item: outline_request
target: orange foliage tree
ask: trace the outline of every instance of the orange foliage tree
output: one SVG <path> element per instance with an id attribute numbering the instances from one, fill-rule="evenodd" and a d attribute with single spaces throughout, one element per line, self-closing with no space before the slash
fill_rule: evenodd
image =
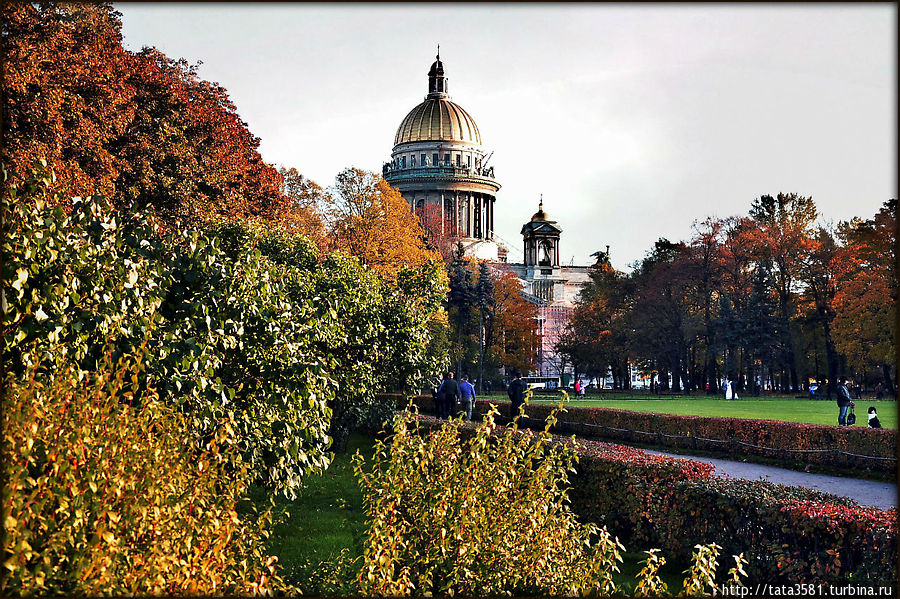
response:
<path id="1" fill-rule="evenodd" d="M 428 263 L 441 261 L 441 255 L 427 245 L 424 232 L 418 218 L 414 215 L 398 190 L 392 187 L 377 174 L 354 168 L 348 168 L 337 175 L 334 186 L 325 194 L 325 210 L 332 248 L 346 251 L 374 269 L 388 281 L 395 281 L 400 270 L 405 267 L 416 269 Z"/>
<path id="2" fill-rule="evenodd" d="M 501 365 L 510 369 L 517 369 L 524 373 L 532 372 L 536 366 L 537 351 L 540 344 L 540 339 L 536 329 L 536 320 L 538 316 L 538 308 L 523 297 L 521 285 L 517 277 L 507 270 L 497 269 L 493 271 L 493 317 L 486 323 L 485 344 L 489 349 L 488 354 Z"/>
<path id="3" fill-rule="evenodd" d="M 855 219 L 840 226 L 839 235 L 846 243 L 846 263 L 840 275 L 834 299 L 835 311 L 833 326 L 836 346 L 846 357 L 850 365 L 863 372 L 871 368 L 881 371 L 883 382 L 888 393 L 896 393 L 891 371 L 896 356 L 897 322 L 896 301 L 898 288 L 896 271 L 897 199 L 892 199 L 885 203 L 874 218 L 866 220 Z"/>
<path id="4" fill-rule="evenodd" d="M 120 15 L 108 6 L 89 4 L 39 4 L 11 2 L 2 4 L 3 85 L 2 101 L 3 163 L 10 176 L 7 186 L 20 184 L 39 160 L 45 159 L 57 175 L 57 184 L 69 193 L 110 195 L 114 190 L 122 160 L 113 149 L 135 115 L 134 89 L 125 83 L 131 64 L 129 55 L 122 47 Z"/>
<path id="5" fill-rule="evenodd" d="M 327 250 L 327 238 L 324 219 L 321 213 L 321 206 L 324 200 L 324 191 L 317 183 L 305 177 L 294 168 L 280 167 L 279 172 L 282 178 L 282 193 L 288 200 L 279 213 L 278 218 L 288 230 L 301 234 L 313 241 L 320 250 Z"/>
<path id="6" fill-rule="evenodd" d="M 173 60 L 151 47 L 133 54 L 122 47 L 121 14 L 107 4 L 59 3 L 4 3 L 2 9 L 4 60 L 2 123 L 4 134 L 2 158 L 10 177 L 7 185 L 17 185 L 40 159 L 45 159 L 57 176 L 57 187 L 70 195 L 101 194 L 124 206 L 153 206 L 162 217 L 222 216 L 243 219 L 255 216 L 275 219 L 286 204 L 278 172 L 263 161 L 258 151 L 259 143 L 239 117 L 224 88 L 199 79 L 196 69 L 183 60 Z"/>
<path id="7" fill-rule="evenodd" d="M 418 217 L 423 228 L 429 245 L 438 251 L 447 264 L 451 261 L 455 250 L 460 239 L 460 235 L 455 222 L 446 217 L 440 205 L 435 204 L 428 204 L 420 208 L 417 208 L 415 212 Z"/>
<path id="8" fill-rule="evenodd" d="M 793 194 L 780 193 L 774 197 L 767 195 L 760 196 L 751 204 L 750 215 L 755 226 L 755 246 L 758 250 L 760 259 L 771 263 L 773 267 L 774 282 L 779 302 L 784 360 L 784 365 L 790 376 L 791 389 L 799 390 L 799 380 L 795 355 L 795 341 L 790 329 L 790 324 L 796 312 L 796 300 L 802 265 L 809 250 L 813 232 L 813 225 L 818 215 L 812 198 Z"/>

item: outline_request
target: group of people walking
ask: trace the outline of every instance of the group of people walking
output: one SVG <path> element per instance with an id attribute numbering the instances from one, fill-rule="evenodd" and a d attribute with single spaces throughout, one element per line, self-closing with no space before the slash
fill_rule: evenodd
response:
<path id="1" fill-rule="evenodd" d="M 469 381 L 467 375 L 463 375 L 460 381 L 455 380 L 453 372 L 445 372 L 439 386 L 433 393 L 436 414 L 438 418 L 444 419 L 461 414 L 467 420 L 471 420 L 473 407 L 476 400 L 476 395 L 474 387 Z"/>
<path id="2" fill-rule="evenodd" d="M 436 416 L 441 419 L 447 419 L 451 417 L 461 416 L 466 420 L 471 420 L 474 404 L 477 398 L 474 386 L 469 381 L 468 375 L 463 374 L 460 381 L 455 380 L 453 372 L 445 372 L 441 384 L 432 392 Z M 511 420 L 519 414 L 520 407 L 524 404 L 524 399 L 527 386 L 521 377 L 521 373 L 517 371 L 507 390 L 511 403 Z"/>

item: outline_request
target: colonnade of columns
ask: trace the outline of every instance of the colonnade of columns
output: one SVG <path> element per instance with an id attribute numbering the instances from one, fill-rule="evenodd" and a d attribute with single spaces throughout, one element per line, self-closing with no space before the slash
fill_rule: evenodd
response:
<path id="1" fill-rule="evenodd" d="M 440 200 L 443 207 L 444 220 L 442 222 L 442 233 L 446 233 L 443 229 L 446 224 L 455 224 L 460 235 L 464 237 L 487 239 L 493 235 L 494 227 L 494 197 L 486 194 L 467 192 L 447 193 L 440 193 Z"/>

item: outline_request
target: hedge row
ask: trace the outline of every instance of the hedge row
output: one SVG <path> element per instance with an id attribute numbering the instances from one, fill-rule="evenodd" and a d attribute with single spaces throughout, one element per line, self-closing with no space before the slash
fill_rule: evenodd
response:
<path id="1" fill-rule="evenodd" d="M 688 416 L 646 413 L 604 408 L 570 407 L 561 415 L 555 430 L 560 433 L 574 433 L 581 437 L 592 437 L 614 442 L 650 444 L 661 447 L 692 451 L 698 450 L 742 458 L 753 456 L 778 459 L 785 465 L 802 468 L 810 464 L 824 466 L 895 474 L 897 469 L 897 431 L 890 429 L 871 429 L 864 426 L 856 427 L 827 426 L 766 420 Z M 531 404 L 528 410 L 529 415 L 542 422 L 555 406 L 548 404 Z M 432 397 L 420 396 L 414 399 L 422 412 L 432 412 Z M 475 412 L 483 413 L 487 410 L 488 402 L 477 401 Z M 508 402 L 498 402 L 502 413 L 508 413 Z"/>
<path id="2" fill-rule="evenodd" d="M 688 558 L 696 543 L 719 543 L 727 554 L 744 554 L 750 561 L 748 572 L 752 581 L 786 584 L 807 583 L 891 583 L 896 581 L 897 529 L 895 508 L 888 511 L 859 506 L 851 500 L 799 487 L 791 487 L 760 481 L 714 478 L 711 465 L 696 461 L 649 454 L 637 449 L 602 442 L 578 440 L 579 462 L 570 493 L 572 506 L 582 519 L 604 525 L 628 545 L 661 547 L 674 556 Z M 427 409 L 430 398 L 419 397 L 415 402 Z M 423 416 L 434 427 L 442 422 Z M 562 442 L 572 442 L 564 437 L 555 437 Z"/>

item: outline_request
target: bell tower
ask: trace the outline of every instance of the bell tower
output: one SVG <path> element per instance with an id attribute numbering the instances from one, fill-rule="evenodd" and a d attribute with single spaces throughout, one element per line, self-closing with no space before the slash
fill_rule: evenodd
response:
<path id="1" fill-rule="evenodd" d="M 524 243 L 524 266 L 540 269 L 541 274 L 553 274 L 553 269 L 557 269 L 560 265 L 559 256 L 559 244 L 561 229 L 555 221 L 551 221 L 543 210 L 542 196 L 539 209 L 532 217 L 530 221 L 523 226 L 521 232 Z"/>

